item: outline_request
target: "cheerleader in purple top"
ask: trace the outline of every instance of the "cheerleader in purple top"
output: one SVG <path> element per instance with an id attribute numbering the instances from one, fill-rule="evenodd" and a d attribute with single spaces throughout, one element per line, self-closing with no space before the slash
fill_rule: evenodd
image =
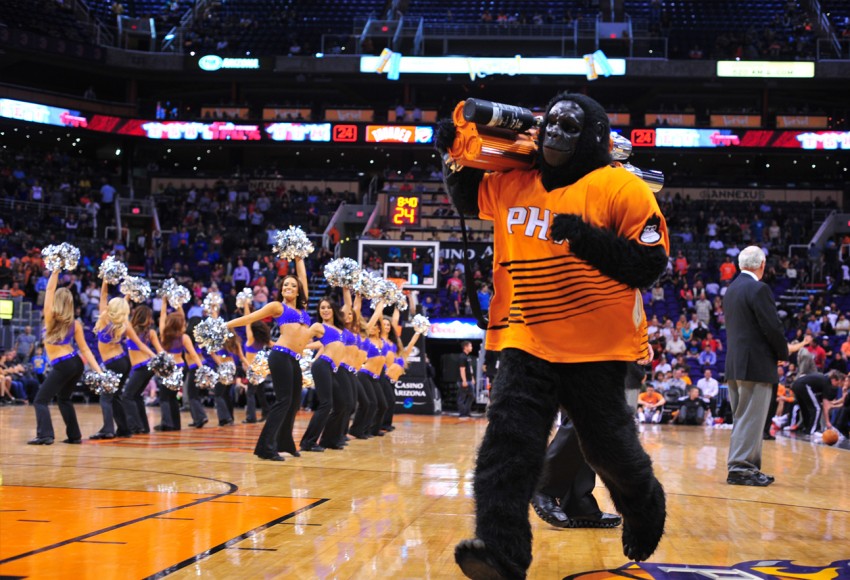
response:
<path id="1" fill-rule="evenodd" d="M 45 323 L 45 352 L 51 364 L 51 369 L 37 392 L 33 405 L 35 410 L 37 425 L 37 436 L 27 443 L 33 445 L 51 445 L 54 441 L 54 432 L 48 405 L 55 395 L 58 399 L 59 410 L 66 425 L 67 439 L 63 442 L 71 444 L 81 444 L 81 433 L 71 398 L 75 386 L 82 375 L 84 368 L 82 357 L 95 372 L 101 372 L 101 368 L 98 364 L 86 343 L 82 324 L 74 319 L 74 305 L 72 293 L 66 288 L 57 289 L 59 270 L 54 270 L 51 274 L 46 290 L 43 310 Z M 76 343 L 77 351 L 72 344 Z"/>
<path id="2" fill-rule="evenodd" d="M 325 329 L 321 324 L 312 324 L 306 311 L 308 280 L 303 259 L 295 258 L 296 276 L 290 275 L 283 278 L 281 285 L 281 301 L 273 301 L 253 313 L 232 320 L 227 323 L 228 328 L 243 326 L 271 317 L 280 328 L 280 335 L 269 356 L 269 367 L 276 398 L 270 410 L 254 451 L 255 455 L 265 460 L 284 461 L 278 451 L 284 451 L 296 456 L 301 456 L 295 447 L 292 431 L 302 385 L 301 372 L 299 364 L 301 353 L 313 336 L 322 337 Z"/>

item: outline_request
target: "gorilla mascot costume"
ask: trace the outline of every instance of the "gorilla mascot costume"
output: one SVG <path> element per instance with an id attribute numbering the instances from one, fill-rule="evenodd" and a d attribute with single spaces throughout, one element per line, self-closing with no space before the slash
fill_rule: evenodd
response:
<path id="1" fill-rule="evenodd" d="M 542 469 L 548 438 L 560 403 L 573 421 L 585 458 L 607 486 L 616 509 L 623 517 L 622 545 L 625 556 L 634 561 L 646 560 L 655 550 L 663 534 L 666 515 L 665 494 L 638 439 L 633 410 L 628 408 L 623 390 L 627 364 L 646 357 L 645 317 L 639 288 L 649 286 L 664 272 L 669 255 L 667 227 L 654 196 L 646 184 L 623 168 L 611 167 L 609 122 L 605 111 L 595 100 L 579 94 L 560 93 L 549 102 L 538 136 L 538 163 L 531 169 L 488 173 L 477 169 L 444 167 L 445 185 L 458 212 L 494 222 L 494 296 L 491 302 L 486 348 L 501 351 L 500 367 L 488 412 L 489 423 L 478 453 L 474 481 L 476 513 L 475 538 L 459 542 L 454 557 L 465 575 L 476 580 L 525 578 L 532 559 L 532 538 L 528 507 Z M 457 132 L 451 121 L 442 120 L 435 143 L 444 160 Z"/>

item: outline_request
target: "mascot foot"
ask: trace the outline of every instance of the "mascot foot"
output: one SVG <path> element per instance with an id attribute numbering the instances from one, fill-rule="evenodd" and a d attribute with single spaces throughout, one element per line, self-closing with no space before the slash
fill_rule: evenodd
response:
<path id="1" fill-rule="evenodd" d="M 664 532 L 664 528 L 666 516 L 666 502 L 663 489 L 660 484 L 656 482 L 656 486 L 647 502 L 642 508 L 631 513 L 628 517 L 624 517 L 622 539 L 624 555 L 632 561 L 643 561 L 649 558 L 656 549 Z"/>
<path id="2" fill-rule="evenodd" d="M 461 541 L 455 548 L 455 559 L 465 576 L 474 580 L 520 580 L 526 577 L 525 573 L 519 570 L 514 566 L 503 564 L 489 551 L 482 540 L 476 538 Z"/>

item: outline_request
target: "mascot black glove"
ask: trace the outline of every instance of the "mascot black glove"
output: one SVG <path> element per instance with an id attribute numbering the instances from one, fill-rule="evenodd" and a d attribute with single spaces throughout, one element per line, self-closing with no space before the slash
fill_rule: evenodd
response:
<path id="1" fill-rule="evenodd" d="M 551 228 L 551 236 L 553 240 L 559 242 L 567 239 L 571 245 L 580 244 L 582 235 L 586 230 L 588 226 L 579 215 L 572 214 L 560 214 L 555 216 Z"/>
<path id="2" fill-rule="evenodd" d="M 441 155 L 445 155 L 452 146 L 456 136 L 456 128 L 451 119 L 441 119 L 438 123 L 435 136 L 435 147 Z"/>

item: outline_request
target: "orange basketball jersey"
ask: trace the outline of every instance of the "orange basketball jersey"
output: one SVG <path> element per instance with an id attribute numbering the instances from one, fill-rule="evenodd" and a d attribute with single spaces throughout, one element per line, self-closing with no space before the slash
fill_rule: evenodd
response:
<path id="1" fill-rule="evenodd" d="M 485 175 L 479 189 L 480 218 L 494 222 L 494 295 L 491 302 L 486 348 L 494 350 L 516 348 L 551 362 L 571 363 L 610 360 L 636 361 L 647 356 L 646 335 L 641 332 L 645 319 L 640 292 L 606 276 L 570 252 L 568 243 L 551 241 L 549 231 L 553 218 L 560 213 L 581 215 L 585 222 L 648 246 L 662 245 L 669 253 L 668 229 L 654 196 L 646 184 L 623 168 L 604 167 L 590 173 L 572 185 L 547 192 L 542 185 L 538 170 L 516 170 Z"/>

